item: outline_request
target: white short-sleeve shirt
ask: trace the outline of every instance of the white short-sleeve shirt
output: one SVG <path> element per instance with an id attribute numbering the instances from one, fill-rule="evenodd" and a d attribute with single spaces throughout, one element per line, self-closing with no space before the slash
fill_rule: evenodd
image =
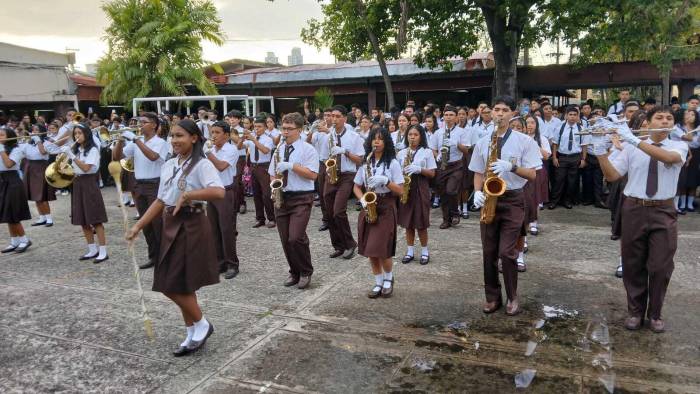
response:
<path id="1" fill-rule="evenodd" d="M 542 123 L 540 125 L 540 130 L 541 134 L 546 136 L 550 141 L 555 141 L 555 139 L 558 135 L 562 122 L 560 119 L 553 116 L 549 121 L 542 119 Z"/>
<path id="2" fill-rule="evenodd" d="M 292 144 L 293 149 L 289 155 L 288 162 L 293 163 L 297 163 L 315 173 L 319 173 L 319 159 L 318 154 L 312 145 L 307 143 L 300 138 Z M 287 184 L 283 190 L 289 192 L 293 191 L 297 192 L 304 191 L 314 192 L 315 181 L 310 179 L 305 178 L 297 174 L 293 171 L 288 171 L 287 176 Z M 269 167 L 268 172 L 270 176 L 278 176 L 275 172 L 275 165 L 278 155 L 275 154 Z M 279 156 L 283 162 L 287 144 L 282 144 L 279 148 Z"/>
<path id="3" fill-rule="evenodd" d="M 501 159 L 515 164 L 520 167 L 527 168 L 538 169 L 542 167 L 541 153 L 535 140 L 524 134 L 518 132 L 512 131 L 501 148 Z M 485 174 L 487 171 L 487 165 L 490 153 L 491 135 L 481 138 L 475 147 L 468 169 L 476 173 Z M 521 189 L 527 183 L 527 179 L 523 178 L 512 172 L 507 172 L 499 176 L 506 181 L 507 186 L 507 190 L 512 190 Z"/>
<path id="4" fill-rule="evenodd" d="M 48 160 L 49 156 L 48 150 L 44 149 L 48 152 L 45 154 L 41 154 L 39 148 L 36 144 L 32 143 L 25 144 L 21 144 L 24 151 L 24 155 L 27 160 Z"/>
<path id="5" fill-rule="evenodd" d="M 229 164 L 223 171 L 219 171 L 219 176 L 223 185 L 228 186 L 232 184 L 237 174 L 237 170 L 236 166 L 240 152 L 234 146 L 227 142 L 222 145 L 221 149 L 214 147 L 212 148 L 211 152 L 218 160 L 226 162 Z"/>
<path id="6" fill-rule="evenodd" d="M 611 154 L 609 159 L 616 170 L 621 176 L 628 175 L 628 181 L 623 193 L 626 196 L 642 199 L 663 200 L 673 198 L 676 194 L 679 175 L 687 157 L 688 153 L 688 146 L 686 143 L 664 139 L 661 143 L 661 148 L 665 150 L 678 153 L 681 157 L 681 162 L 670 165 L 658 161 L 658 191 L 652 196 L 646 196 L 646 189 L 649 165 L 651 157 L 640 149 L 630 144 L 625 144 L 624 149 L 616 154 Z"/>
<path id="7" fill-rule="evenodd" d="M 130 142 L 124 147 L 123 151 L 124 157 L 134 159 L 135 179 L 151 179 L 160 177 L 161 167 L 164 164 L 169 152 L 168 143 L 158 136 L 154 136 L 144 143 L 148 148 L 158 154 L 158 159 L 154 161 L 150 160 L 142 151 L 135 142 Z"/>
<path id="8" fill-rule="evenodd" d="M 424 169 L 432 170 L 437 168 L 435 158 L 431 149 L 419 147 L 413 154 L 411 163 L 419 166 Z M 406 165 L 405 160 L 408 154 L 410 147 L 402 150 L 397 154 L 397 158 L 402 168 Z"/>
<path id="9" fill-rule="evenodd" d="M 262 150 L 258 149 L 258 160 L 255 159 L 255 153 L 256 147 L 254 142 L 249 140 L 244 141 L 243 145 L 247 147 L 249 156 L 251 163 L 267 163 L 271 162 L 272 150 L 274 147 L 274 143 L 271 137 L 270 138 L 267 134 L 263 134 L 257 137 L 259 143 L 269 149 L 268 153 L 263 153 Z"/>
<path id="10" fill-rule="evenodd" d="M 316 150 L 319 156 L 319 159 L 323 161 L 327 160 L 329 156 L 329 149 L 330 151 L 328 140 L 329 142 L 329 133 L 319 132 L 321 131 L 317 131 L 312 134 L 311 140 L 311 144 Z"/>
<path id="11" fill-rule="evenodd" d="M 24 150 L 20 146 L 16 146 L 8 155 L 9 159 L 13 161 L 14 165 L 11 167 L 6 167 L 4 161 L 0 159 L 0 172 L 10 171 L 14 171 L 19 170 L 19 165 L 21 161 L 25 156 Z M 3 146 L 2 148 L 4 151 L 5 149 Z"/>
<path id="12" fill-rule="evenodd" d="M 351 129 L 353 128 L 346 126 L 344 132 L 340 134 L 336 133 L 334 128 L 331 129 L 331 138 L 333 139 L 334 145 L 339 145 L 338 143 L 339 139 L 341 143 L 340 145 L 352 154 L 363 157 L 365 156 L 364 139 L 358 134 Z M 340 173 L 353 173 L 357 171 L 357 165 L 344 154 L 341 157 Z"/>
<path id="13" fill-rule="evenodd" d="M 581 153 L 586 145 L 590 145 L 590 136 L 588 135 L 584 136 L 576 135 L 582 128 L 579 124 L 562 123 L 553 135 L 552 142 L 553 144 L 557 144 L 557 152 L 561 154 L 572 154 Z M 571 149 L 568 148 L 569 138 L 571 138 Z"/>
<path id="14" fill-rule="evenodd" d="M 458 144 L 467 146 L 471 146 L 471 141 L 469 141 L 469 136 L 465 130 L 455 125 L 450 132 L 449 138 L 447 141 L 449 145 L 449 164 L 463 159 L 463 153 L 458 148 Z M 442 128 L 434 133 L 429 144 L 430 148 L 437 151 L 437 157 L 441 157 L 440 151 L 443 144 L 443 140 L 446 129 Z"/>
<path id="15" fill-rule="evenodd" d="M 79 147 L 76 155 L 76 159 L 81 161 L 91 166 L 87 172 L 83 171 L 73 160 L 72 166 L 75 174 L 78 175 L 93 174 L 97 172 L 99 167 L 100 161 L 100 155 L 99 151 L 97 147 L 91 147 L 89 151 L 85 155 L 83 147 Z"/>
<path id="16" fill-rule="evenodd" d="M 390 162 L 392 163 L 387 167 L 386 163 L 382 163 L 378 166 L 372 163 L 370 173 L 371 171 L 372 176 L 377 175 L 384 175 L 388 177 L 390 182 L 397 184 L 403 184 L 404 179 L 401 167 L 398 161 L 395 159 Z M 354 184 L 366 187 L 366 181 L 365 177 L 366 169 L 364 163 L 360 171 L 359 169 L 355 175 Z M 383 194 L 391 192 L 387 186 L 380 186 L 374 190 L 376 193 Z"/>
<path id="17" fill-rule="evenodd" d="M 185 178 L 185 190 L 180 190 L 178 186 L 180 177 L 189 164 L 189 159 L 179 163 L 179 157 L 175 157 L 167 161 L 162 167 L 158 194 L 158 199 L 162 201 L 166 206 L 175 206 L 181 193 L 188 191 L 197 190 L 212 187 L 225 188 L 216 169 L 208 159 L 202 158 L 195 166 Z"/>

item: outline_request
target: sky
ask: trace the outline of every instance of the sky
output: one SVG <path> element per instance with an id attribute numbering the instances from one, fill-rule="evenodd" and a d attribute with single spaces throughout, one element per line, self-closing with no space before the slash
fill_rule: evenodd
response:
<path id="1" fill-rule="evenodd" d="M 321 9 L 317 0 L 277 0 L 273 2 L 266 0 L 213 0 L 222 20 L 222 29 L 230 40 L 221 47 L 205 42 L 203 46 L 204 59 L 215 62 L 236 58 L 264 61 L 267 51 L 275 52 L 281 64 L 287 64 L 287 58 L 293 47 L 300 47 L 305 63 L 334 63 L 334 58 L 325 47 L 320 51 L 301 42 L 299 34 L 308 19 L 321 17 Z M 0 41 L 18 45 L 61 53 L 76 49 L 76 67 L 85 71 L 85 64 L 95 63 L 106 51 L 106 44 L 102 39 L 107 19 L 100 7 L 102 0 L 2 0 L 2 13 L 15 17 L 5 17 L 0 25 Z"/>

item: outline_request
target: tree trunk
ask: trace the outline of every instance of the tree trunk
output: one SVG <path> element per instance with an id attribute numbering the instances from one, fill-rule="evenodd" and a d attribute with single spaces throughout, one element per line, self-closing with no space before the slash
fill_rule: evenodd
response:
<path id="1" fill-rule="evenodd" d="M 660 74 L 662 82 L 662 98 L 661 105 L 665 106 L 669 105 L 670 101 L 670 68 L 665 70 L 660 70 Z"/>
<path id="2" fill-rule="evenodd" d="M 379 65 L 385 86 L 388 104 L 389 109 L 395 106 L 395 100 L 392 86 L 385 60 L 376 36 L 369 26 L 369 24 L 365 24 L 366 31 Z M 366 11 L 362 0 L 356 0 L 355 2 L 359 13 L 362 20 L 366 20 Z"/>
<path id="3" fill-rule="evenodd" d="M 503 95 L 508 95 L 514 98 L 517 98 L 517 64 L 521 32 L 515 31 L 508 28 L 506 18 L 502 13 L 498 13 L 493 7 L 488 5 L 482 7 L 482 12 L 487 24 L 487 28 L 493 49 L 495 64 L 494 77 L 492 89 L 492 96 L 495 97 Z"/>

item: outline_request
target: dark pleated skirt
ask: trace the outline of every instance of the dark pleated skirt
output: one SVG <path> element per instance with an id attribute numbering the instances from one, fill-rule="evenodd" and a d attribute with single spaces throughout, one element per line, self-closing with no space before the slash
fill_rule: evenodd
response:
<path id="1" fill-rule="evenodd" d="M 700 184 L 700 148 L 698 148 L 689 150 L 692 156 L 689 162 L 682 169 L 679 178 L 678 187 L 680 194 L 686 194 L 686 190 L 697 188 Z"/>
<path id="2" fill-rule="evenodd" d="M 121 181 L 122 189 L 123 192 L 130 192 L 134 191 L 136 183 L 135 173 L 127 171 L 122 169 L 120 177 Z"/>
<path id="3" fill-rule="evenodd" d="M 378 196 L 377 209 L 378 219 L 376 223 L 368 224 L 365 219 L 366 214 L 363 209 L 358 216 L 358 250 L 359 254 L 366 257 L 383 258 L 393 257 L 395 254 L 397 239 L 397 214 L 396 210 L 397 198 L 390 193 L 385 196 Z"/>
<path id="4" fill-rule="evenodd" d="M 102 195 L 98 185 L 100 175 L 96 174 L 76 175 L 73 181 L 71 197 L 71 224 L 76 225 L 85 226 L 106 223 L 108 220 Z"/>
<path id="5" fill-rule="evenodd" d="M 192 293 L 204 286 L 215 284 L 219 282 L 219 268 L 210 223 L 204 212 L 196 213 L 181 211 L 175 217 L 167 207 L 163 214 L 163 224 L 161 240 L 160 258 L 154 269 L 154 278 L 152 290 L 164 293 Z"/>
<path id="6" fill-rule="evenodd" d="M 0 172 L 0 223 L 8 223 L 12 224 L 19 223 L 24 220 L 30 220 L 31 216 L 27 200 L 25 188 L 22 181 L 19 176 L 18 171 L 12 170 L 10 171 L 4 171 Z"/>
<path id="7" fill-rule="evenodd" d="M 416 174 L 411 177 L 411 185 L 409 193 L 409 198 L 406 204 L 398 203 L 398 223 L 401 227 L 406 228 L 421 230 L 429 228 L 430 224 L 430 213 L 431 207 L 429 179 L 421 175 Z"/>
<path id="8" fill-rule="evenodd" d="M 532 182 L 528 181 L 523 188 L 524 197 L 525 201 L 525 213 L 524 224 L 527 228 L 529 224 L 535 221 L 538 219 L 538 204 L 536 192 L 537 186 L 537 182 Z"/>
<path id="9" fill-rule="evenodd" d="M 46 182 L 45 175 L 45 171 L 49 164 L 47 160 L 30 160 L 27 163 L 24 175 L 24 180 L 25 191 L 28 197 L 28 200 L 37 202 L 50 201 L 56 200 L 55 193 L 55 189 Z"/>
<path id="10" fill-rule="evenodd" d="M 622 224 L 622 207 L 624 200 L 623 192 L 627 182 L 627 176 L 625 176 L 617 181 L 610 183 L 609 188 L 610 193 L 609 194 L 607 203 L 611 211 L 611 235 L 621 236 Z"/>
<path id="11" fill-rule="evenodd" d="M 462 191 L 467 191 L 473 189 L 473 183 L 474 173 L 468 169 L 469 164 L 471 160 L 473 150 L 472 152 L 471 148 L 468 153 L 463 157 L 463 172 Z"/>
<path id="12" fill-rule="evenodd" d="M 544 167 L 536 171 L 535 190 L 536 200 L 538 204 L 544 204 L 549 202 L 549 180 L 548 173 Z"/>

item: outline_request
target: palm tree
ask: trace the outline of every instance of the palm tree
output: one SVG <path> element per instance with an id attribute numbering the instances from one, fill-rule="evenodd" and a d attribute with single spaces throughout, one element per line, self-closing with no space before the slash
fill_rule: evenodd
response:
<path id="1" fill-rule="evenodd" d="M 108 44 L 108 52 L 98 62 L 97 80 L 105 86 L 100 97 L 103 104 L 124 104 L 130 107 L 132 99 L 136 97 L 186 95 L 186 85 L 192 85 L 205 94 L 216 94 L 217 90 L 205 75 L 203 69 L 208 63 L 202 59 L 201 41 L 206 40 L 221 46 L 225 42 L 225 35 L 220 26 L 221 21 L 211 0 L 111 0 L 102 6 L 110 21 L 105 38 Z"/>

